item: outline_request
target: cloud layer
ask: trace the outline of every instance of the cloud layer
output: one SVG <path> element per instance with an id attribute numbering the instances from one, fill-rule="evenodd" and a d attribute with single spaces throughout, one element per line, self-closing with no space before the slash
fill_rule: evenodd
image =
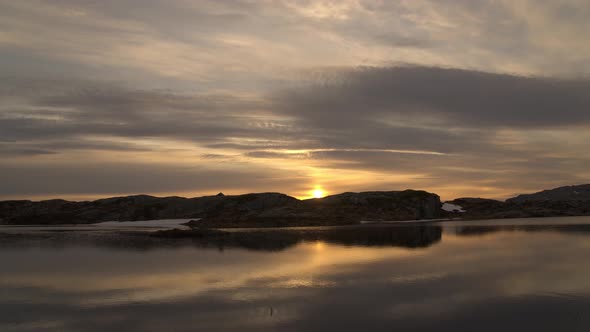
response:
<path id="1" fill-rule="evenodd" d="M 317 185 L 329 191 L 418 188 L 439 192 L 445 199 L 463 195 L 505 197 L 519 192 L 588 181 L 590 174 L 586 169 L 590 122 L 589 49 L 581 36 L 590 29 L 585 19 L 590 7 L 580 0 L 557 5 L 553 2 L 505 1 L 270 1 L 200 2 L 120 1 L 93 3 L 62 0 L 19 3 L 1 0 L 0 65 L 0 177 L 3 183 L 0 198 L 92 197 L 136 193 L 197 195 L 216 192 L 281 191 L 303 198 Z"/>

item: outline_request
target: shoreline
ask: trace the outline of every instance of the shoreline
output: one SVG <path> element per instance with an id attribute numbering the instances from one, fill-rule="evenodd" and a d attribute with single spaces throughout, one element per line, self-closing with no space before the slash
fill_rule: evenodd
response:
<path id="1" fill-rule="evenodd" d="M 0 249 L 16 249 L 35 248 L 60 249 L 68 247 L 96 247 L 118 250 L 147 250 L 186 247 L 199 248 L 207 248 L 221 251 L 232 248 L 260 251 L 279 251 L 307 242 L 323 242 L 346 246 L 367 246 L 417 248 L 431 246 L 441 241 L 444 233 L 465 235 L 482 234 L 498 231 L 575 231 L 590 232 L 590 217 L 559 217 L 553 218 L 486 220 L 470 221 L 456 220 L 417 222 L 356 224 L 351 225 L 248 228 L 228 228 L 183 230 L 174 228 L 124 228 L 72 227 L 67 225 L 29 228 L 25 227 L 6 228 L 0 225 Z"/>
<path id="2" fill-rule="evenodd" d="M 28 229 L 34 231 L 79 231 L 106 232 L 110 231 L 149 232 L 164 230 L 180 229 L 185 230 L 195 230 L 200 228 L 187 225 L 189 222 L 198 220 L 198 218 L 190 219 L 165 219 L 130 221 L 111 221 L 83 224 L 74 224 L 70 223 L 58 224 L 0 224 L 0 233 L 7 231 L 22 229 Z M 223 226 L 205 225 L 204 229 L 231 231 L 254 230 L 273 230 L 338 228 L 368 227 L 382 225 L 398 226 L 403 225 L 408 225 L 456 223 L 476 223 L 487 222 L 500 223 L 504 222 L 513 223 L 513 221 L 528 221 L 532 219 L 538 219 L 542 220 L 553 219 L 576 218 L 590 218 L 590 215 L 576 215 L 566 216 L 560 215 L 558 216 L 535 216 L 517 217 L 495 218 L 491 217 L 481 218 L 442 218 L 432 219 L 377 221 L 361 221 L 357 223 L 341 224 L 332 224 L 320 225 L 316 224 L 287 226 L 241 226 L 231 227 Z M 160 223 L 164 221 L 169 223 Z"/>

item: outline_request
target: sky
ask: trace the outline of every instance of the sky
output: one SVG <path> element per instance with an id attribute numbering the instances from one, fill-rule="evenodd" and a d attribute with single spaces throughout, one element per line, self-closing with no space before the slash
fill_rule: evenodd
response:
<path id="1" fill-rule="evenodd" d="M 482 197 L 502 199 L 518 194 L 565 185 L 590 183 L 590 101 L 590 3 L 585 0 L 339 0 L 204 0 L 200 1 L 122 0 L 0 0 L 0 199 L 39 199 L 58 198 L 81 200 L 133 194 L 193 196 L 279 191 L 298 198 L 310 197 L 318 187 L 329 194 L 351 191 L 422 189 L 439 194 L 441 198 Z"/>

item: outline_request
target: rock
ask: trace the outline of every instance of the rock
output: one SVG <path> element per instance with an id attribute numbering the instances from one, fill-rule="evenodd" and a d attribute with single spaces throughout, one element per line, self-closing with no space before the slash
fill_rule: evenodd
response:
<path id="1" fill-rule="evenodd" d="M 507 202 L 512 203 L 537 202 L 546 201 L 590 201 L 590 184 L 584 184 L 586 185 L 566 186 L 548 190 L 541 191 L 536 193 L 519 195 L 513 198 L 508 199 Z"/>
<path id="2" fill-rule="evenodd" d="M 494 200 L 478 198 L 460 198 L 446 203 L 458 205 L 462 207 L 467 212 L 459 214 L 450 212 L 447 215 L 451 217 L 460 217 L 466 219 L 490 219 L 513 218 L 547 217 L 568 216 L 581 216 L 590 215 L 590 185 L 582 185 L 578 186 L 571 186 L 542 191 L 537 193 L 522 195 L 506 200 L 505 202 Z"/>
<path id="3" fill-rule="evenodd" d="M 391 221 L 434 219 L 441 218 L 488 219 L 590 215 L 590 184 L 557 188 L 527 195 L 520 195 L 505 202 L 480 198 L 461 198 L 446 202 L 445 211 L 438 195 L 424 191 L 411 190 L 393 191 L 349 192 L 318 199 L 301 200 L 279 193 L 257 193 L 241 195 L 218 195 L 193 198 L 171 197 L 156 197 L 145 195 L 107 198 L 94 201 L 73 202 L 62 200 L 49 200 L 37 202 L 18 200 L 0 202 L 0 224 L 84 224 L 105 221 L 132 221 L 162 219 L 199 219 L 188 223 L 195 228 L 204 229 L 216 227 L 266 227 L 358 224 L 362 221 Z M 452 206 L 461 206 L 453 210 Z"/>
<path id="4" fill-rule="evenodd" d="M 246 227 L 355 224 L 363 220 L 407 220 L 430 219 L 438 217 L 440 210 L 440 200 L 438 196 L 424 191 L 405 190 L 407 191 L 348 193 L 311 200 L 301 200 L 279 193 L 260 193 L 230 196 L 220 195 L 195 198 L 169 197 L 160 198 L 144 195 L 108 198 L 89 202 L 70 202 L 62 200 L 56 200 L 36 202 L 26 201 L 10 201 L 0 202 L 0 218 L 4 223 L 17 224 L 36 224 L 91 223 L 105 221 L 129 221 L 159 219 L 200 218 L 190 224 L 199 227 Z"/>
<path id="5" fill-rule="evenodd" d="M 431 219 L 439 217 L 441 204 L 439 196 L 423 191 L 406 190 L 406 191 L 347 193 L 317 199 L 299 200 L 279 194 L 266 194 L 262 197 L 254 199 L 249 203 L 234 204 L 226 203 L 223 208 L 210 210 L 203 218 L 203 222 L 219 227 L 236 227 L 253 226 L 258 227 L 275 226 L 331 225 L 352 224 L 357 224 L 361 221 L 384 221 Z M 244 195 L 239 198 L 244 201 L 248 195 Z"/>

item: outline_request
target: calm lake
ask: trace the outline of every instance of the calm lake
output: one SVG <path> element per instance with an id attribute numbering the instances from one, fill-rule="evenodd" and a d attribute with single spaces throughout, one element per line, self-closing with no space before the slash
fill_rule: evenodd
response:
<path id="1" fill-rule="evenodd" d="M 108 241 L 13 241 L 0 245 L 0 331 L 211 331 L 590 331 L 590 217 L 539 219 L 348 227 L 321 230 L 263 231 L 264 235 L 222 246 L 195 244 L 188 240 L 172 243 L 131 242 L 110 237 Z"/>

